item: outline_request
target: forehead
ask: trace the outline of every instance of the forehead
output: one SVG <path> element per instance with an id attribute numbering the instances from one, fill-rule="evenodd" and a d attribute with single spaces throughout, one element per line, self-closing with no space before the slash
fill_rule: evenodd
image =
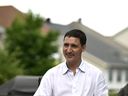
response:
<path id="1" fill-rule="evenodd" d="M 73 37 L 65 37 L 64 39 L 64 43 L 80 43 L 80 42 L 79 38 Z"/>

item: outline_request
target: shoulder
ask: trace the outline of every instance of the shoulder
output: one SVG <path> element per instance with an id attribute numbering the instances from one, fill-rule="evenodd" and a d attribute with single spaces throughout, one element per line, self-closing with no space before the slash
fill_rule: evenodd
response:
<path id="1" fill-rule="evenodd" d="M 53 67 L 47 71 L 44 75 L 45 76 L 52 76 L 57 74 L 61 72 L 59 71 L 62 71 L 63 65 L 64 67 L 65 62 L 63 62 Z"/>
<path id="2" fill-rule="evenodd" d="M 86 72 L 85 70 L 86 75 L 92 79 L 93 81 L 98 82 L 105 82 L 105 76 L 101 69 L 100 69 L 92 64 L 85 61 L 85 63 L 84 61 L 86 68 Z"/>
<path id="3" fill-rule="evenodd" d="M 102 70 L 97 67 L 94 65 L 86 61 L 83 61 L 85 64 L 86 69 L 85 67 L 87 73 L 95 75 L 99 75 L 102 74 Z"/>

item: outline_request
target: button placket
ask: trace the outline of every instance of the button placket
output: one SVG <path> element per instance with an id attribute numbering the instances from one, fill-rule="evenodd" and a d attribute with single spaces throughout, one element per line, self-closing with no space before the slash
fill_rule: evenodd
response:
<path id="1" fill-rule="evenodd" d="M 75 76 L 73 76 L 73 80 L 72 91 L 73 96 L 77 96 L 78 87 L 77 84 L 78 78 L 78 74 L 79 70 L 77 68 Z"/>

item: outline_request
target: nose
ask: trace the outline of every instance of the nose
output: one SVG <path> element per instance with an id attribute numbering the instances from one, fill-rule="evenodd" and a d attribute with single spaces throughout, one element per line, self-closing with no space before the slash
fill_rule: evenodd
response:
<path id="1" fill-rule="evenodd" d="M 67 48 L 67 52 L 72 52 L 72 50 L 71 46 L 68 46 Z"/>

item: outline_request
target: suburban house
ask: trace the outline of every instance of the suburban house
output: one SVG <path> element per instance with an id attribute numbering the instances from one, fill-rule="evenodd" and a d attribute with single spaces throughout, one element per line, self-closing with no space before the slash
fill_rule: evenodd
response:
<path id="1" fill-rule="evenodd" d="M 0 6 L 0 48 L 3 47 L 3 44 L 5 36 L 5 28 L 11 27 L 10 26 L 14 20 L 14 19 L 18 18 L 16 19 L 24 18 L 25 14 L 24 16 L 24 13 L 23 13 L 15 8 L 16 7 L 10 6 Z"/>
<path id="2" fill-rule="evenodd" d="M 10 26 L 14 20 L 14 19 L 18 18 L 19 19 L 23 18 L 25 16 L 23 12 L 19 11 L 19 10 L 12 6 L 0 6 L 0 26 L 2 26 L 6 28 Z"/>
<path id="3" fill-rule="evenodd" d="M 61 61 L 63 61 L 64 60 L 61 49 L 62 49 L 63 44 L 62 46 L 63 35 L 69 30 L 76 28 L 81 30 L 85 32 L 87 36 L 87 48 L 83 55 L 83 59 L 87 60 L 90 63 L 98 67 L 104 72 L 106 80 L 107 80 L 109 89 L 116 90 L 118 90 L 124 86 L 125 86 L 128 81 L 128 54 L 125 53 L 128 53 L 128 49 L 119 44 L 116 40 L 117 39 L 113 39 L 105 37 L 93 30 L 89 28 L 82 24 L 81 19 L 78 19 L 78 21 L 72 22 L 70 24 L 66 25 L 56 24 L 51 22 L 50 18 L 47 18 L 45 24 L 45 28 L 46 28 L 59 31 L 60 33 L 59 40 L 58 38 L 59 50 L 59 56 Z M 2 32 L 1 30 L 5 30 L 3 29 L 6 28 L 12 23 L 17 13 L 19 17 L 23 15 L 23 13 L 22 13 L 15 8 L 11 6 L 6 6 L 4 8 L 0 6 L 0 32 Z M 7 14 L 5 15 L 3 17 L 3 14 Z M 2 12 L 1 10 L 2 8 Z M 126 43 L 125 41 L 124 43 Z"/>

